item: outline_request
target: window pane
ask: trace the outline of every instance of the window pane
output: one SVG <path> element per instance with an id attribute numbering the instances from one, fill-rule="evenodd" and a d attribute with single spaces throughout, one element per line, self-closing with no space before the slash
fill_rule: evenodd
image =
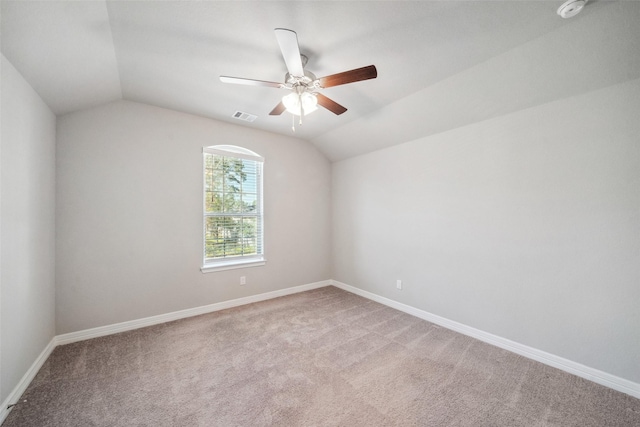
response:
<path id="1" fill-rule="evenodd" d="M 207 217 L 205 223 L 205 258 L 211 258 L 244 255 L 253 255 L 257 253 L 257 218 L 230 217 Z"/>
<path id="2" fill-rule="evenodd" d="M 206 228 L 205 232 L 206 240 L 205 248 L 207 257 L 223 257 L 233 254 L 233 249 L 241 235 L 241 222 L 231 217 L 208 217 L 206 223 Z"/>
<path id="3" fill-rule="evenodd" d="M 224 190 L 222 191 L 236 193 L 241 191 L 243 178 L 245 178 L 245 175 L 243 171 L 243 164 L 242 160 L 238 159 L 225 158 L 224 179 Z"/>
<path id="4" fill-rule="evenodd" d="M 213 190 L 213 173 L 211 169 L 205 169 L 205 177 L 204 181 L 205 185 L 205 191 L 209 192 Z"/>
<path id="5" fill-rule="evenodd" d="M 242 211 L 241 194 L 239 193 L 226 193 L 224 196 L 224 204 L 221 212 L 228 213 L 239 213 Z"/>
<path id="6" fill-rule="evenodd" d="M 211 217 L 206 219 L 205 224 L 205 257 L 210 258 L 224 256 L 225 238 L 224 234 L 225 226 L 225 219 L 220 217 Z"/>
<path id="7" fill-rule="evenodd" d="M 214 167 L 217 169 L 222 170 L 227 169 L 228 165 L 226 157 L 215 155 L 214 158 Z"/>
<path id="8" fill-rule="evenodd" d="M 243 238 L 244 254 L 255 254 L 257 246 L 257 218 L 249 218 L 245 217 L 243 220 Z"/>
<path id="9" fill-rule="evenodd" d="M 211 187 L 213 191 L 217 191 L 222 192 L 223 190 L 223 175 L 221 171 L 215 170 L 212 171 L 211 183 Z"/>
<path id="10" fill-rule="evenodd" d="M 257 176 L 254 174 L 246 174 L 245 180 L 243 181 L 242 185 L 242 189 L 243 193 L 257 193 Z"/>
<path id="11" fill-rule="evenodd" d="M 249 213 L 256 212 L 257 208 L 257 195 L 255 194 L 244 194 L 243 192 L 242 197 L 242 212 Z"/>
<path id="12" fill-rule="evenodd" d="M 205 194 L 205 212 L 209 213 L 214 212 L 222 212 L 223 200 L 223 193 L 219 192 L 211 192 L 207 191 Z"/>
<path id="13" fill-rule="evenodd" d="M 257 162 L 250 160 L 242 160 L 243 165 L 243 169 L 245 173 L 255 175 L 257 172 Z"/>
<path id="14" fill-rule="evenodd" d="M 222 162 L 220 157 L 205 153 L 205 175 L 204 179 L 205 185 L 205 191 L 222 191 L 223 176 L 222 171 Z"/>

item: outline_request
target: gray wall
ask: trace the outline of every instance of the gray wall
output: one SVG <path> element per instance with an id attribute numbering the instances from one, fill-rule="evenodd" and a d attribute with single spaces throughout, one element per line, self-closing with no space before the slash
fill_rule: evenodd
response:
<path id="1" fill-rule="evenodd" d="M 333 278 L 368 291 L 635 382 L 640 382 L 640 308 L 640 119 L 640 79 L 427 137 L 333 164 L 332 204 L 333 212 Z M 404 290 L 395 290 L 395 279 L 404 280 Z"/>
<path id="2" fill-rule="evenodd" d="M 0 402 L 4 401 L 39 355 L 55 335 L 55 290 L 54 286 L 55 246 L 55 143 L 56 127 L 55 116 L 31 87 L 8 61 L 2 55 L 1 72 L 1 155 L 0 268 Z"/>
<path id="3" fill-rule="evenodd" d="M 123 101 L 59 117 L 57 145 L 57 333 L 61 334 L 170 312 L 328 279 L 330 274 L 330 163 L 314 146 L 304 141 L 136 103 Z M 229 144 L 245 147 L 264 156 L 265 242 L 267 265 L 205 274 L 200 272 L 202 249 L 202 146 Z M 247 276 L 247 285 L 239 286 L 240 275 Z"/>

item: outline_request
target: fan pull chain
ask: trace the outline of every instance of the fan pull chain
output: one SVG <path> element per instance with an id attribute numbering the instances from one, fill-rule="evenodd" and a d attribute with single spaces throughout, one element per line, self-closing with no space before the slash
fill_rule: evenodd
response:
<path id="1" fill-rule="evenodd" d="M 298 93 L 299 119 L 299 123 L 298 121 L 299 126 L 302 126 L 303 122 L 303 116 L 305 113 L 302 102 L 302 94 Z M 295 114 L 292 114 L 292 132 L 296 132 L 295 125 Z"/>
<path id="2" fill-rule="evenodd" d="M 300 110 L 299 111 L 299 126 L 302 126 L 302 118 L 304 114 L 303 106 L 302 101 L 302 94 L 300 93 L 298 93 L 299 105 Z"/>

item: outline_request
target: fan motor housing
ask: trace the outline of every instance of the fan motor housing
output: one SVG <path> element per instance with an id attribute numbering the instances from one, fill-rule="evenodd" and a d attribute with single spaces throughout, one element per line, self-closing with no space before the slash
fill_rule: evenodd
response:
<path id="1" fill-rule="evenodd" d="M 294 86 L 298 85 L 302 85 L 306 87 L 311 85 L 318 78 L 311 72 L 304 69 L 304 77 L 299 77 L 291 76 L 289 72 L 285 74 L 285 82 Z"/>

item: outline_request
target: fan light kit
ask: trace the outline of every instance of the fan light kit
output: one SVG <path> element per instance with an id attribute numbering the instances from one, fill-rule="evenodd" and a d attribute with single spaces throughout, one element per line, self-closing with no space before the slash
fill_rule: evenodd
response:
<path id="1" fill-rule="evenodd" d="M 564 18 L 570 18 L 580 13 L 586 4 L 588 0 L 569 0 L 562 4 L 557 11 L 557 14 Z"/>
<path id="2" fill-rule="evenodd" d="M 281 28 L 275 28 L 275 34 L 287 68 L 288 72 L 285 76 L 285 83 L 281 83 L 226 76 L 220 76 L 220 81 L 227 83 L 271 87 L 290 90 L 291 92 L 283 97 L 281 101 L 269 114 L 274 115 L 280 115 L 285 111 L 291 113 L 294 119 L 299 116 L 299 124 L 302 125 L 302 118 L 316 110 L 319 105 L 337 115 L 344 113 L 347 109 L 319 92 L 325 88 L 376 78 L 377 74 L 376 66 L 372 65 L 319 78 L 312 73 L 304 69 L 309 58 L 300 53 L 296 32 Z M 293 128 L 295 132 L 295 121 Z"/>
<path id="3" fill-rule="evenodd" d="M 282 97 L 282 102 L 288 112 L 296 116 L 307 115 L 317 110 L 317 103 L 318 105 L 317 97 L 313 94 L 303 90 L 301 93 L 291 93 Z"/>

